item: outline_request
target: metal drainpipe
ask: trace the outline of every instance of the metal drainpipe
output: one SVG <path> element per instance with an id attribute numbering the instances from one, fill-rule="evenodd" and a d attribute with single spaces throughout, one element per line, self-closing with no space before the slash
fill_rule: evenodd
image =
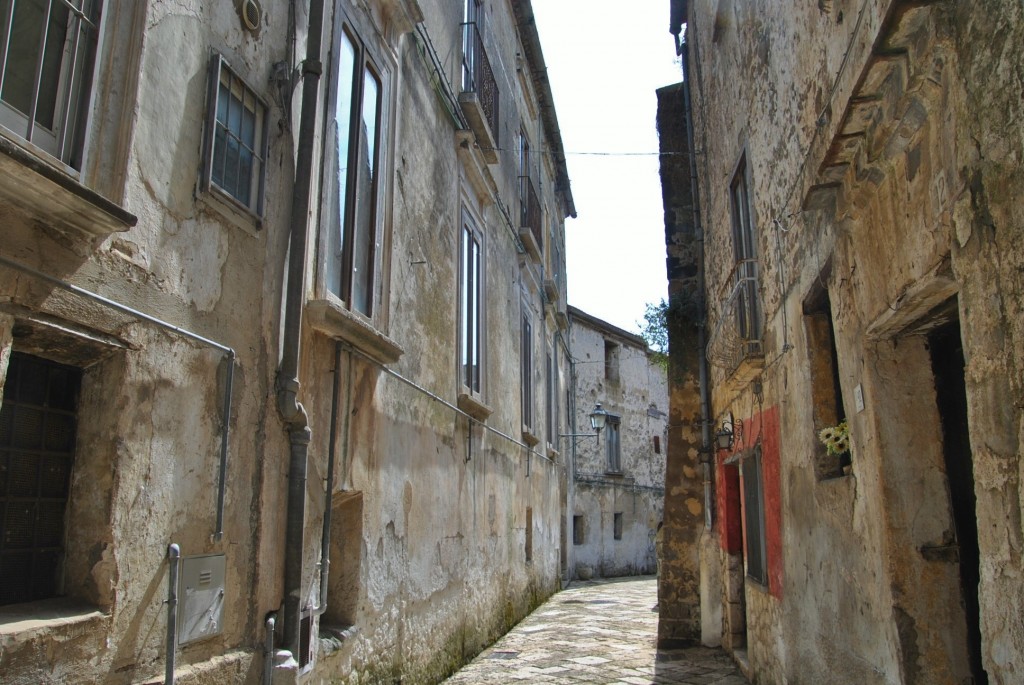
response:
<path id="1" fill-rule="evenodd" d="M 176 544 L 171 544 L 168 548 L 169 571 L 167 608 L 167 631 L 165 670 L 165 685 L 174 685 L 177 611 L 177 595 L 178 575 L 180 559 L 180 547 Z"/>
<path id="2" fill-rule="evenodd" d="M 328 460 L 325 491 L 323 524 L 321 539 L 320 586 L 319 605 L 314 612 L 317 616 L 322 615 L 327 610 L 328 582 L 329 574 L 332 512 L 332 504 L 337 445 L 338 396 L 340 391 L 340 369 L 343 344 L 336 340 L 335 349 L 334 366 Z M 349 354 L 349 370 L 348 383 L 351 388 L 351 354 Z M 346 427 L 344 439 L 345 448 L 347 451 L 348 432 Z"/>
<path id="3" fill-rule="evenodd" d="M 266 617 L 265 624 L 266 635 L 264 647 L 265 651 L 263 681 L 263 685 L 271 685 L 273 676 L 274 652 L 274 635 L 276 620 L 276 613 L 272 612 Z"/>
<path id="4" fill-rule="evenodd" d="M 282 356 L 278 377 L 278 409 L 288 429 L 290 447 L 284 564 L 284 647 L 297 657 L 300 639 L 301 611 L 301 596 L 307 457 L 310 434 L 306 412 L 297 399 L 302 310 L 305 297 L 305 269 L 309 226 L 308 217 L 310 206 L 320 76 L 323 70 L 321 57 L 324 7 L 325 0 L 312 0 L 310 4 L 306 58 L 302 64 L 303 90 L 293 200 L 290 221 L 290 236 Z"/>
<path id="5" fill-rule="evenodd" d="M 706 354 L 706 304 L 705 289 L 704 238 L 699 201 L 699 191 L 694 141 L 691 100 L 688 43 L 684 34 L 680 55 L 682 61 L 683 77 L 684 116 L 689 154 L 691 197 L 693 211 L 695 236 L 700 248 L 697 254 L 697 278 L 699 291 L 697 332 L 699 355 L 699 385 L 700 389 L 702 464 L 705 506 L 705 526 L 710 529 L 713 521 L 712 470 L 711 456 L 712 450 L 710 423 L 710 395 L 708 366 Z"/>

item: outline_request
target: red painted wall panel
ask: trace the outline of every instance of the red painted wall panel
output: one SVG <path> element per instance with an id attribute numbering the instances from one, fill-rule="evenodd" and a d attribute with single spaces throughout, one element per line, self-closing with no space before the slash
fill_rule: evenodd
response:
<path id="1" fill-rule="evenodd" d="M 781 441 L 780 418 L 778 406 L 773 406 L 743 421 L 741 433 L 734 442 L 732 454 L 753 447 L 761 440 L 763 486 L 765 513 L 765 529 L 769 592 L 781 600 L 783 593 L 783 551 L 782 547 L 780 447 Z M 740 500 L 739 471 L 736 466 L 727 466 L 723 463 L 730 454 L 720 450 L 717 456 L 717 475 L 716 488 L 720 542 L 723 549 L 730 553 L 742 552 L 744 532 Z"/>

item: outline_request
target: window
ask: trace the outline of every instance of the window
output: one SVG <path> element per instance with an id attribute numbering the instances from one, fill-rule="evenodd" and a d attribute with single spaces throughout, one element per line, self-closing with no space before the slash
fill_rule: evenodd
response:
<path id="1" fill-rule="evenodd" d="M 827 273 L 816 281 L 815 287 L 804 303 L 804 322 L 808 345 L 811 376 L 812 400 L 812 413 L 815 435 L 824 428 L 835 426 L 846 419 L 841 390 L 832 309 L 828 290 L 820 284 L 827 282 Z M 849 453 L 838 455 L 829 454 L 824 445 L 816 439 L 815 470 L 819 480 L 843 475 L 843 467 L 849 464 Z"/>
<path id="2" fill-rule="evenodd" d="M 80 170 L 91 91 L 101 5 L 98 0 L 10 0 L 0 4 L 2 31 L 0 35 L 0 123 L 18 135 L 75 169 Z"/>
<path id="3" fill-rule="evenodd" d="M 623 513 L 619 512 L 615 512 L 613 515 L 613 536 L 614 540 L 621 540 L 623 536 Z"/>
<path id="4" fill-rule="evenodd" d="M 558 417 L 558 413 L 557 406 L 558 396 L 556 388 L 556 371 L 552 351 L 549 347 L 546 354 L 546 363 L 545 372 L 546 386 L 545 390 L 546 418 L 546 434 L 549 445 L 556 446 L 557 442 L 556 429 Z"/>
<path id="5" fill-rule="evenodd" d="M 483 52 L 480 38 L 483 34 L 485 17 L 482 5 L 482 0 L 466 0 L 464 10 L 464 21 L 465 31 L 463 43 L 463 91 L 475 91 L 478 74 L 479 65 Z"/>
<path id="6" fill-rule="evenodd" d="M 620 345 L 608 340 L 604 340 L 604 369 L 605 379 L 616 384 L 619 380 Z"/>
<path id="7" fill-rule="evenodd" d="M 755 447 L 752 455 L 746 457 L 742 463 L 742 481 L 746 552 L 747 576 L 762 584 L 767 586 L 767 570 L 764 516 L 764 501 L 762 471 L 762 457 L 760 447 Z"/>
<path id="8" fill-rule="evenodd" d="M 61 593 L 61 570 L 64 553 L 64 522 L 75 449 L 78 393 L 81 382 L 81 370 L 18 352 L 12 352 L 3 389 L 3 402 L 0 408 L 0 562 L 0 605 L 54 597 Z"/>
<path id="9" fill-rule="evenodd" d="M 748 189 L 747 166 L 745 156 L 740 162 L 733 178 L 730 188 L 730 198 L 734 244 L 735 269 L 736 319 L 740 340 L 744 347 L 742 351 L 744 356 L 752 353 L 761 354 L 762 313 L 759 299 L 758 268 L 756 252 L 756 242 L 751 215 L 751 207 Z"/>
<path id="10" fill-rule="evenodd" d="M 520 226 L 528 230 L 533 243 L 531 252 L 537 260 L 541 261 L 541 252 L 543 245 L 543 222 L 542 209 L 532 173 L 533 163 L 530 144 L 525 131 L 520 131 L 519 140 L 519 193 L 521 212 Z"/>
<path id="11" fill-rule="evenodd" d="M 606 448 L 608 468 L 608 472 L 613 473 L 621 473 L 620 428 L 621 422 L 621 418 L 613 415 L 609 415 L 606 420 Z"/>
<path id="12" fill-rule="evenodd" d="M 521 339 L 521 380 L 523 425 L 528 430 L 532 430 L 534 425 L 533 408 L 533 335 L 531 319 L 529 313 L 524 313 L 522 320 Z"/>
<path id="13" fill-rule="evenodd" d="M 463 210 L 463 223 L 461 237 L 459 262 L 460 280 L 460 381 L 470 394 L 479 397 L 482 392 L 483 304 L 484 300 L 483 293 L 482 236 L 475 228 L 467 212 Z"/>
<path id="14" fill-rule="evenodd" d="M 210 68 L 207 121 L 204 143 L 204 166 L 200 189 L 207 192 L 215 189 L 252 214 L 259 216 L 263 214 L 265 168 L 268 140 L 266 124 L 267 106 L 229 67 L 221 55 L 213 55 Z"/>
<path id="15" fill-rule="evenodd" d="M 322 231 L 326 233 L 325 278 L 327 289 L 346 303 L 349 309 L 368 317 L 374 316 L 375 284 L 380 259 L 381 169 L 385 101 L 383 73 L 367 49 L 347 24 L 339 20 L 335 30 L 331 87 L 327 105 L 327 129 L 325 139 Z"/>
<path id="16" fill-rule="evenodd" d="M 661 454 L 661 436 L 656 434 L 653 438 L 653 448 L 655 454 Z"/>
<path id="17" fill-rule="evenodd" d="M 532 562 L 533 552 L 533 512 L 531 507 L 527 507 L 526 512 L 525 543 L 525 562 Z"/>
<path id="18" fill-rule="evenodd" d="M 462 61 L 462 93 L 459 99 L 467 119 L 488 162 L 496 163 L 498 158 L 500 94 L 495 76 L 484 48 L 485 24 L 484 0 L 466 0 L 464 7 Z"/>
<path id="19" fill-rule="evenodd" d="M 584 544 L 584 533 L 585 535 L 584 527 L 585 525 L 584 520 L 584 516 L 580 515 L 573 515 L 573 545 L 580 545 Z"/>

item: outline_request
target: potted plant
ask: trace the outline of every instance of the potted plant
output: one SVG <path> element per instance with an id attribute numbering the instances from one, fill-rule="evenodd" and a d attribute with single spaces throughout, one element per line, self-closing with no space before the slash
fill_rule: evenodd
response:
<path id="1" fill-rule="evenodd" d="M 839 458 L 839 462 L 844 474 L 849 474 L 851 469 L 849 428 L 846 420 L 844 420 L 837 425 L 832 427 L 826 427 L 819 432 L 819 439 L 826 448 L 828 454 Z"/>

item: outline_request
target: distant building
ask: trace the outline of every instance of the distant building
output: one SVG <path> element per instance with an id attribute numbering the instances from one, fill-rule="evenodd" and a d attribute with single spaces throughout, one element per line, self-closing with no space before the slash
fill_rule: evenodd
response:
<path id="1" fill-rule="evenodd" d="M 666 568 L 661 580 L 660 641 L 702 641 L 728 648 L 757 683 L 939 685 L 1024 682 L 1024 511 L 1021 500 L 1024 411 L 1024 249 L 1021 242 L 1024 153 L 1021 66 L 1024 62 L 1024 15 L 1018 0 L 761 3 L 720 0 L 672 1 L 673 30 L 682 41 L 685 83 L 658 91 L 672 320 L 672 411 L 666 498 Z"/>
<path id="2" fill-rule="evenodd" d="M 608 577 L 656 573 L 655 536 L 662 514 L 668 394 L 665 368 L 653 359 L 644 339 L 569 306 L 570 344 L 573 357 L 573 415 L 577 434 L 591 432 L 589 416 L 598 402 L 609 415 L 599 440 L 579 437 L 569 445 L 572 468 L 573 494 L 571 498 L 572 564 L 577 578 Z"/>
<path id="3" fill-rule="evenodd" d="M 529 0 L 241 0 L 234 2 L 13 1 L 0 11 L 0 389 L 0 681 L 7 683 L 330 683 L 436 682 L 485 647 L 560 587 L 569 476 L 557 444 L 568 423 L 548 401 L 568 388 L 564 220 L 575 215 L 554 103 Z"/>

